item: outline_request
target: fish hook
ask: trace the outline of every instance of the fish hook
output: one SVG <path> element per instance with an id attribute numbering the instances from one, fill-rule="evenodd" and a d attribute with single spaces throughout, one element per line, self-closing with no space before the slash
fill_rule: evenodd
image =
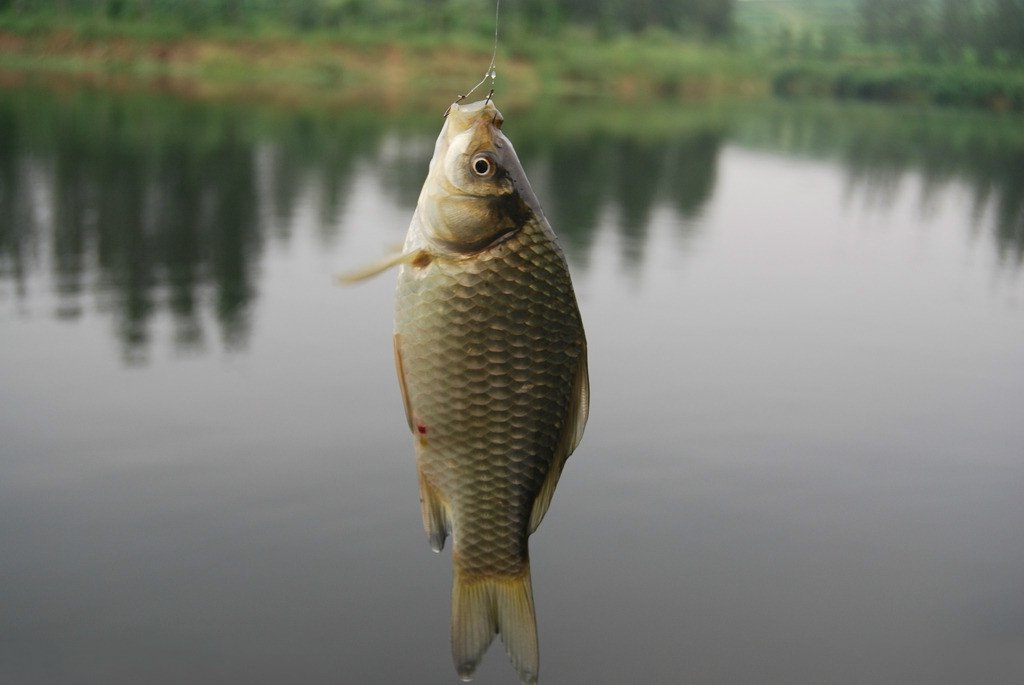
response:
<path id="1" fill-rule="evenodd" d="M 465 94 L 460 94 L 457 99 L 450 104 L 443 114 L 443 118 L 447 118 L 449 114 L 452 107 L 457 104 L 460 103 L 468 97 L 469 93 Z"/>

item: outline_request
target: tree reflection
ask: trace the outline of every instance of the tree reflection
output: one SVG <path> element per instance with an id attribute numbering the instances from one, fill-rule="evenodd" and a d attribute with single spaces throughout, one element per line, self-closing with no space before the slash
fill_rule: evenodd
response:
<path id="1" fill-rule="evenodd" d="M 722 132 L 710 128 L 697 132 L 678 141 L 668 151 L 668 164 L 665 170 L 665 194 L 672 200 L 676 210 L 684 219 L 697 219 L 713 192 L 717 177 L 717 164 L 723 136 Z"/>
<path id="2" fill-rule="evenodd" d="M 31 181 L 27 167 L 29 163 L 20 154 L 22 134 L 18 117 L 10 110 L 0 108 L 0 179 L 0 285 L 7 279 L 13 283 L 17 297 L 22 298 L 26 297 L 26 280 L 30 257 L 37 233 L 35 218 L 31 209 Z"/>
<path id="3" fill-rule="evenodd" d="M 585 256 L 591 244 L 615 166 L 615 158 L 607 136 L 601 133 L 583 138 L 573 138 L 553 141 L 549 156 L 550 169 L 545 197 L 545 210 L 556 231 L 570 253 Z"/>
<path id="4" fill-rule="evenodd" d="M 809 104 L 801 106 L 773 106 L 759 109 L 753 116 L 746 117 L 734 133 L 742 142 L 796 154 L 837 157 L 847 172 L 849 193 L 859 192 L 872 204 L 889 208 L 899 196 L 902 182 L 910 171 L 920 176 L 922 184 L 920 212 L 927 213 L 931 204 L 954 182 L 966 185 L 972 194 L 977 222 L 990 215 L 996 252 L 1001 262 L 1017 270 L 1024 264 L 1024 144 L 1024 130 L 1018 117 L 997 117 L 982 113 L 931 111 L 901 111 L 890 108 Z"/>
<path id="5" fill-rule="evenodd" d="M 169 290 L 169 307 L 175 318 L 177 343 L 185 347 L 201 346 L 203 334 L 197 317 L 198 287 L 208 284 L 217 318 L 220 322 L 223 342 L 229 349 L 243 345 L 249 333 L 248 309 L 256 293 L 255 260 L 260 252 L 262 239 L 257 199 L 255 162 L 250 143 L 240 139 L 236 120 L 228 119 L 223 124 L 222 132 L 210 146 L 199 150 L 179 145 L 162 150 L 156 161 L 157 171 L 149 192 L 150 211 L 143 226 L 154 238 L 152 246 L 145 246 L 145 253 L 154 260 L 153 269 L 163 274 Z M 132 262 L 145 267 L 145 257 L 126 254 L 123 267 L 108 271 L 129 274 L 125 282 L 140 285 L 135 290 L 145 290 L 143 276 L 131 277 Z M 118 241 L 127 247 L 135 241 Z"/>
<path id="6" fill-rule="evenodd" d="M 93 258 L 97 267 L 95 290 L 102 310 L 112 313 L 127 361 L 142 361 L 150 336 L 151 321 L 164 298 L 176 324 L 176 342 L 185 348 L 203 344 L 197 306 L 206 290 L 211 290 L 226 346 L 242 345 L 248 333 L 247 309 L 255 293 L 253 257 L 258 256 L 261 233 L 255 209 L 254 171 L 250 145 L 239 139 L 237 115 L 229 113 L 210 121 L 208 113 L 186 108 L 168 112 L 144 122 L 134 118 L 140 112 L 116 103 L 87 101 L 58 114 L 53 142 L 53 263 L 64 317 L 80 313 L 86 258 Z"/>
<path id="7" fill-rule="evenodd" d="M 624 140 L 618 143 L 615 187 L 620 219 L 620 228 L 625 239 L 623 243 L 627 265 L 635 269 L 642 261 L 651 211 L 658 195 L 658 181 L 662 175 L 666 148 L 656 143 Z"/>
<path id="8" fill-rule="evenodd" d="M 332 241 L 359 156 L 373 156 L 382 125 L 354 126 L 331 118 L 276 115 L 260 120 L 242 107 L 190 104 L 162 98 L 127 98 L 84 92 L 61 104 L 43 92 L 14 92 L 0 97 L 0 278 L 14 282 L 19 298 L 24 298 L 29 247 L 43 228 L 34 224 L 32 197 L 45 198 L 50 219 L 48 242 L 59 318 L 72 319 L 82 314 L 84 297 L 95 296 L 99 310 L 111 314 L 126 362 L 145 362 L 155 318 L 166 312 L 173 322 L 173 345 L 182 351 L 206 346 L 203 310 L 211 311 L 218 323 L 222 345 L 229 350 L 243 347 L 249 337 L 251 312 L 258 290 L 258 264 L 268 230 L 286 239 L 297 201 L 315 185 L 323 239 Z"/>
<path id="9" fill-rule="evenodd" d="M 171 342 L 179 351 L 197 350 L 209 345 L 208 315 L 216 321 L 221 346 L 230 350 L 244 347 L 250 334 L 253 307 L 259 292 L 259 262 L 268 240 L 290 241 L 296 214 L 309 208 L 325 245 L 337 239 L 345 206 L 358 175 L 372 169 L 389 197 L 411 211 L 424 178 L 438 122 L 416 113 L 385 119 L 375 111 L 287 111 L 239 106 L 189 103 L 165 97 L 110 95 L 85 91 L 57 97 L 37 90 L 0 92 L 0 285 L 25 303 L 33 269 L 50 268 L 58 318 L 80 317 L 90 297 L 112 318 L 126 361 L 145 361 L 157 318 L 166 317 L 172 324 Z M 954 180 L 972 188 L 979 219 L 994 221 L 994 241 L 1000 258 L 1018 268 L 1024 257 L 1024 135 L 1009 123 L 1001 131 L 961 114 L 911 118 L 876 109 L 768 105 L 725 120 L 719 114 L 675 109 L 652 113 L 649 126 L 634 113 L 541 111 L 510 117 L 511 136 L 552 223 L 576 266 L 585 269 L 599 225 L 619 232 L 623 263 L 631 270 L 642 268 L 652 217 L 658 208 L 670 211 L 678 231 L 693 231 L 715 188 L 720 149 L 726 139 L 814 157 L 837 156 L 847 170 L 851 188 L 884 205 L 892 202 L 907 170 L 918 171 L 924 180 L 921 212 Z"/>
<path id="10" fill-rule="evenodd" d="M 679 230 L 687 231 L 694 225 L 687 220 L 697 217 L 711 197 L 717 175 L 717 159 L 724 135 L 723 125 L 712 119 L 700 118 L 696 124 L 684 113 L 678 118 L 686 125 L 652 136 L 640 126 L 616 132 L 597 127 L 594 131 L 573 131 L 562 137 L 556 134 L 545 139 L 544 127 L 528 128 L 524 137 L 516 137 L 515 143 L 525 167 L 543 172 L 530 177 L 549 219 L 571 258 L 584 267 L 601 219 L 609 220 L 620 235 L 623 261 L 628 269 L 637 270 L 642 266 L 652 214 L 657 207 L 664 206 L 676 212 Z M 605 211 L 611 209 L 611 216 L 606 218 Z"/>
<path id="11" fill-rule="evenodd" d="M 80 296 L 83 288 L 82 280 L 84 271 L 85 235 L 96 223 L 96 202 L 98 178 L 92 166 L 94 157 L 86 148 L 88 138 L 75 128 L 77 121 L 67 121 L 55 140 L 53 182 L 51 193 L 53 204 L 52 256 L 58 299 L 58 316 L 66 319 L 81 314 Z"/>

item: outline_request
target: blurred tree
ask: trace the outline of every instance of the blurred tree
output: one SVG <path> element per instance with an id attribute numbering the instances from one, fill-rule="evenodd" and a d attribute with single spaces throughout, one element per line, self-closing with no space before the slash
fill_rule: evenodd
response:
<path id="1" fill-rule="evenodd" d="M 523 17 L 528 25 L 538 28 L 542 33 L 550 35 L 555 33 L 563 26 L 566 9 L 563 4 L 546 0 L 523 0 L 520 4 Z"/>
<path id="2" fill-rule="evenodd" d="M 302 31 L 332 29 L 343 25 L 386 26 L 398 30 L 477 30 L 492 23 L 494 0 L 0 0 L 0 10 L 24 13 L 59 10 L 64 15 L 101 17 L 114 20 L 141 17 L 154 20 L 173 20 L 194 31 L 217 25 L 283 24 Z M 531 30 L 552 35 L 569 24 L 590 25 L 606 35 L 622 32 L 641 32 L 654 28 L 716 38 L 728 35 L 732 29 L 736 0 L 521 0 L 501 6 L 502 18 Z"/>
<path id="3" fill-rule="evenodd" d="M 887 0 L 860 0 L 858 7 L 862 28 L 862 36 L 867 43 L 877 43 L 884 39 L 885 35 L 886 13 Z"/>
<path id="4" fill-rule="evenodd" d="M 860 0 L 859 8 L 862 24 L 862 29 L 865 40 L 871 43 L 897 43 L 918 45 L 926 27 L 929 4 L 929 0 Z"/>
<path id="5" fill-rule="evenodd" d="M 846 37 L 844 32 L 841 28 L 834 26 L 827 26 L 823 32 L 822 38 L 821 51 L 822 57 L 828 60 L 835 60 L 842 56 L 845 50 L 845 43 Z"/>
<path id="6" fill-rule="evenodd" d="M 975 0 L 942 0 L 938 35 L 948 56 L 955 60 L 963 57 L 966 50 L 976 41 L 976 20 L 978 13 L 978 8 Z"/>
<path id="7" fill-rule="evenodd" d="M 691 19 L 704 31 L 711 37 L 723 37 L 731 33 L 733 26 L 734 0 L 691 0 L 680 5 L 688 9 L 688 13 Z"/>
<path id="8" fill-rule="evenodd" d="M 559 24 L 569 22 L 596 26 L 606 32 L 622 31 L 637 32 L 656 27 L 674 30 L 685 30 L 717 37 L 726 35 L 731 31 L 735 0 L 550 0 L 546 2 L 539 0 L 526 0 L 519 10 L 534 25 L 555 18 Z"/>
<path id="9" fill-rule="evenodd" d="M 1011 61 L 1019 61 L 1024 55 L 1024 0 L 993 0 L 986 33 L 991 37 L 993 45 L 1002 52 L 1002 57 Z"/>
<path id="10" fill-rule="evenodd" d="M 794 38 L 792 30 L 787 24 L 780 27 L 777 39 L 777 51 L 780 56 L 788 57 L 792 55 L 794 44 Z"/>
<path id="11" fill-rule="evenodd" d="M 224 22 L 230 25 L 236 25 L 242 22 L 243 0 L 221 0 L 220 14 Z"/>
<path id="12" fill-rule="evenodd" d="M 806 58 L 811 57 L 815 51 L 815 36 L 813 32 L 810 28 L 806 28 L 801 32 L 798 47 L 799 56 Z"/>
<path id="13" fill-rule="evenodd" d="M 1024 60 L 1024 0 L 859 0 L 862 37 L 870 43 L 891 45 L 914 51 L 927 59 L 947 59 L 958 60 L 973 59 L 975 55 L 984 62 L 1018 63 Z"/>

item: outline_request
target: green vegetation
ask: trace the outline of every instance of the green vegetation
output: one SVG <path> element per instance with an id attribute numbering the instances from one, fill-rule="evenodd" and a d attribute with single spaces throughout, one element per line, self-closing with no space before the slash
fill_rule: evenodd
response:
<path id="1" fill-rule="evenodd" d="M 227 29 L 244 33 L 345 31 L 353 26 L 384 30 L 403 37 L 419 33 L 442 34 L 454 32 L 487 34 L 493 27 L 494 4 L 487 0 L 0 0 L 0 10 L 20 17 L 40 20 L 55 17 L 100 25 L 141 22 L 149 26 L 157 26 L 162 34 Z M 501 9 L 502 25 L 513 32 L 555 35 L 569 26 L 589 26 L 606 36 L 622 33 L 638 33 L 655 27 L 690 36 L 724 37 L 730 33 L 736 0 L 523 0 L 506 3 Z"/>
<path id="2" fill-rule="evenodd" d="M 788 96 L 823 96 L 891 102 L 913 102 L 988 108 L 998 110 L 1024 110 L 1024 0 L 751 0 L 743 5 L 748 11 L 741 13 L 740 30 L 752 43 L 769 46 L 775 57 L 772 80 L 772 92 Z"/>
<path id="3" fill-rule="evenodd" d="M 1002 70 L 973 66 L 955 65 L 874 66 L 858 67 L 842 64 L 817 63 L 796 65 L 780 70 L 773 80 L 773 90 L 778 94 L 792 96 L 829 95 L 841 98 L 890 102 L 932 102 L 937 104 L 979 107 L 1002 111 L 1009 110 L 1024 111 L 1024 72 L 1007 73 Z"/>
<path id="4" fill-rule="evenodd" d="M 957 63 L 995 67 L 1024 67 L 1024 0 L 748 0 L 742 4 L 737 23 L 740 31 L 747 39 L 772 46 L 777 55 L 788 57 L 817 57 L 832 60 L 846 58 L 860 63 L 943 64 Z"/>
<path id="5" fill-rule="evenodd" d="M 776 94 L 928 103 L 1024 111 L 1024 0 L 522 0 L 502 4 L 498 70 L 503 102 L 533 102 L 546 97 L 659 99 Z M 436 106 L 475 83 L 489 60 L 494 22 L 493 0 L 0 0 L 0 75 L 7 79 L 76 77 L 112 87 L 152 87 L 204 98 L 255 97 L 289 101 L 310 98 L 341 102 L 369 97 Z"/>
<path id="6" fill-rule="evenodd" d="M 899 45 L 911 57 L 930 62 L 977 62 L 989 65 L 1024 64 L 1024 0 L 859 0 L 858 6 L 864 39 L 871 44 Z"/>

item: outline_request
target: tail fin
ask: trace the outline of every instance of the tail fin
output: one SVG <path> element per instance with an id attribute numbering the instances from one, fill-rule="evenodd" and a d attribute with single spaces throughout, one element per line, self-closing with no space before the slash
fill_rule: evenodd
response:
<path id="1" fill-rule="evenodd" d="M 454 564 L 453 575 L 451 638 L 453 657 L 459 677 L 468 682 L 496 633 L 500 634 L 506 650 L 524 685 L 536 684 L 539 661 L 536 625 L 529 567 L 525 567 L 521 575 L 516 576 L 464 578 Z"/>

